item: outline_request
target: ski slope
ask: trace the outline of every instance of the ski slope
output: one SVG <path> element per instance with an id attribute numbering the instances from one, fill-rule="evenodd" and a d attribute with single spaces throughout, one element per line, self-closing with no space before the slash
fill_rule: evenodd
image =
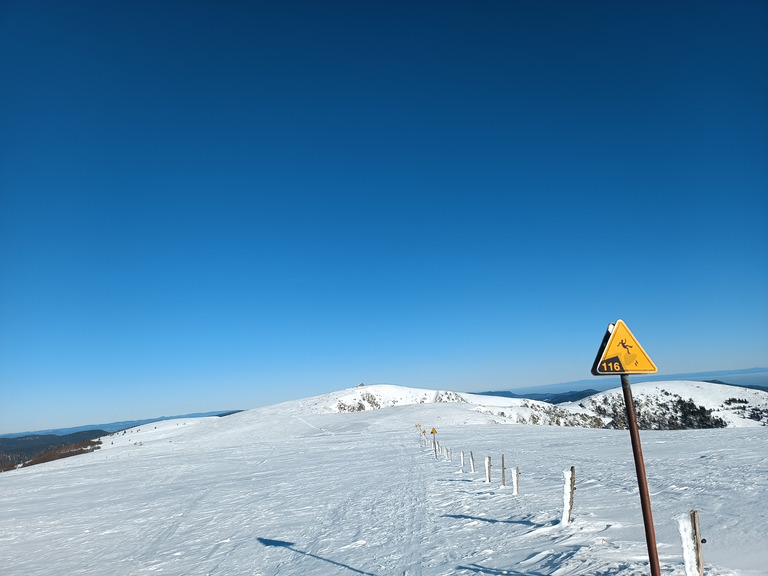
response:
<path id="1" fill-rule="evenodd" d="M 510 412 L 529 410 L 518 400 L 405 389 L 367 387 L 248 411 L 225 417 L 158 422 L 104 438 L 102 448 L 93 453 L 0 474 L 0 571 L 5 575 L 109 574 L 114 575 L 454 575 L 648 575 L 647 554 L 630 443 L 627 431 L 515 424 L 494 414 L 503 406 Z M 641 432 L 663 574 L 686 576 L 679 522 L 693 508 L 700 510 L 707 575 L 766 575 L 768 531 L 764 521 L 768 505 L 768 427 L 753 426 L 708 430 Z M 577 486 L 572 523 L 562 525 L 563 470 L 575 465 Z M 416 424 L 436 429 L 439 443 L 453 451 L 453 462 L 424 445 Z M 381 407 L 352 412 L 337 412 L 340 398 L 347 404 L 367 391 Z M 504 453 L 507 468 L 520 467 L 520 493 L 501 486 L 500 455 Z M 492 456 L 492 482 L 485 482 L 483 457 Z M 469 450 L 474 454 L 477 472 L 469 472 Z M 466 452 L 467 465 L 461 470 L 459 452 Z"/>

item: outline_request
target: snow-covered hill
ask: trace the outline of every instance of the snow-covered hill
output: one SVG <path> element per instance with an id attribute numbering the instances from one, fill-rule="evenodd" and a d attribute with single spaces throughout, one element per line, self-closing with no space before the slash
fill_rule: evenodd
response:
<path id="1" fill-rule="evenodd" d="M 591 427 L 601 428 L 606 426 L 625 427 L 624 402 L 621 388 L 612 389 L 576 402 L 555 405 L 540 401 L 386 385 L 361 386 L 285 404 L 289 411 L 307 413 L 355 412 L 407 405 L 454 402 L 467 404 L 470 409 L 485 416 L 482 421 L 500 423 Z M 670 429 L 756 426 L 768 423 L 768 392 L 713 383 L 686 381 L 658 382 L 632 385 L 633 395 L 637 408 L 641 429 Z"/>
<path id="2" fill-rule="evenodd" d="M 631 386 L 640 426 L 644 429 L 679 429 L 759 426 L 768 424 L 768 392 L 713 383 L 686 381 L 664 381 L 659 382 L 635 384 Z M 585 413 L 600 416 L 609 424 L 614 423 L 622 428 L 626 428 L 624 400 L 621 389 L 617 388 L 588 397 L 578 402 L 558 405 L 564 409 L 572 411 L 583 409 Z"/>
<path id="3" fill-rule="evenodd" d="M 513 425 L 516 418 L 540 413 L 538 404 L 518 400 L 372 386 L 251 410 L 223 418 L 164 421 L 105 437 L 100 451 L 0 474 L 0 572 L 14 576 L 56 576 L 60 574 L 167 575 L 330 576 L 352 574 L 445 576 L 449 575 L 646 576 L 649 569 L 629 436 L 622 430 Z M 768 530 L 764 520 L 768 498 L 768 427 L 644 432 L 642 438 L 663 575 L 687 576 L 680 532 L 690 509 L 700 510 L 707 576 L 754 576 L 766 574 Z M 563 470 L 575 466 L 577 487 L 572 523 L 562 524 Z M 452 462 L 423 445 L 417 424 L 436 428 L 439 442 L 454 453 Z M 504 453 L 508 472 L 516 467 L 521 471 L 519 495 L 500 484 L 500 457 Z M 357 406 L 357 401 L 388 408 L 345 412 L 338 405 Z M 461 466 L 459 453 L 473 453 L 479 472 Z M 488 483 L 481 468 L 484 457 L 492 457 L 492 481 Z"/>

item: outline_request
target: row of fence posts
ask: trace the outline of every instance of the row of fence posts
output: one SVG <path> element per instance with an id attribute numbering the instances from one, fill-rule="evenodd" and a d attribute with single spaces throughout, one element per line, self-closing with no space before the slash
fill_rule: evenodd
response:
<path id="1" fill-rule="evenodd" d="M 701 537 L 699 516 L 697 510 L 691 510 L 689 514 L 690 522 L 690 531 L 681 523 L 680 531 L 683 542 L 683 553 L 685 564 L 686 576 L 704 576 L 704 563 L 701 545 L 707 541 Z M 563 470 L 564 482 L 562 524 L 566 525 L 571 522 L 574 503 L 575 483 L 575 467 L 571 465 L 570 469 Z M 426 430 L 417 425 L 421 431 L 424 445 L 432 447 L 435 459 L 439 459 L 439 455 L 443 455 L 446 460 L 452 462 L 452 449 L 441 446 L 437 440 L 436 431 L 432 427 L 431 440 L 426 437 Z M 516 466 L 512 472 L 512 479 L 513 495 L 519 495 L 519 486 L 520 470 Z M 486 482 L 491 483 L 491 476 L 492 462 L 491 457 L 487 456 L 484 461 L 485 467 Z M 505 455 L 501 454 L 501 487 L 507 487 L 506 476 Z M 473 452 L 469 451 L 469 462 L 471 473 L 476 473 L 475 462 Z M 465 452 L 461 450 L 460 455 L 462 470 L 466 467 Z"/>
<path id="2" fill-rule="evenodd" d="M 574 499 L 575 483 L 575 467 L 571 466 L 569 470 L 564 471 L 566 481 L 565 486 L 564 506 L 562 522 L 567 525 L 571 520 Z M 424 445 L 432 448 L 435 459 L 442 455 L 446 461 L 453 462 L 453 453 L 451 449 L 440 445 L 433 428 L 431 440 L 426 437 L 426 430 L 422 430 L 422 434 Z M 520 492 L 520 471 L 518 466 L 511 470 L 512 490 L 512 495 L 517 496 Z M 492 483 L 492 460 L 491 456 L 485 456 L 484 461 L 486 483 Z M 505 464 L 505 455 L 501 454 L 501 487 L 507 487 L 507 468 Z M 469 450 L 469 463 L 471 474 L 476 473 L 475 461 L 473 452 Z M 463 471 L 466 466 L 466 460 L 465 451 L 460 451 L 460 467 Z"/>

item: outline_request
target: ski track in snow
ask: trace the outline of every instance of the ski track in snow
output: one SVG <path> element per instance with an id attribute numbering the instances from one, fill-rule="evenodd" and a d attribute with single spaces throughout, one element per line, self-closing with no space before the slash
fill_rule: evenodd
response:
<path id="1" fill-rule="evenodd" d="M 445 403 L 404 406 L 349 414 L 315 413 L 278 405 L 221 418 L 161 422 L 124 435 L 106 436 L 101 451 L 0 474 L 0 566 L 4 575 L 110 574 L 115 575 L 372 575 L 445 576 L 449 575 L 636 576 L 649 574 L 636 479 L 627 431 L 491 424 L 470 405 Z M 763 522 L 768 505 L 768 428 L 641 432 L 663 575 L 686 576 L 678 519 L 692 508 L 700 509 L 708 576 L 755 576 L 766 572 L 768 531 Z M 562 526 L 563 470 L 576 466 L 576 491 L 572 522 Z M 437 427 L 440 445 L 453 449 L 453 462 L 424 445 L 415 423 Z M 507 469 L 521 468 L 520 495 L 500 485 L 500 455 L 504 452 Z M 492 456 L 492 482 L 486 483 L 483 457 Z M 474 452 L 477 472 L 469 472 L 469 450 Z M 467 464 L 460 470 L 459 451 L 466 451 Z"/>

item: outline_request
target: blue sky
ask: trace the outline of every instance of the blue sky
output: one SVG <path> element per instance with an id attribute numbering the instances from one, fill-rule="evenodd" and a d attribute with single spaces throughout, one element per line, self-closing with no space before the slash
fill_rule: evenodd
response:
<path id="1" fill-rule="evenodd" d="M 607 324 L 622 317 L 663 374 L 768 366 L 768 5 L 764 2 L 228 2 L 35 2 L 3 2 L 0 13 L 0 433 L 202 411 L 251 407 L 333 391 L 363 382 L 466 390 L 506 389 L 587 378 Z"/>

